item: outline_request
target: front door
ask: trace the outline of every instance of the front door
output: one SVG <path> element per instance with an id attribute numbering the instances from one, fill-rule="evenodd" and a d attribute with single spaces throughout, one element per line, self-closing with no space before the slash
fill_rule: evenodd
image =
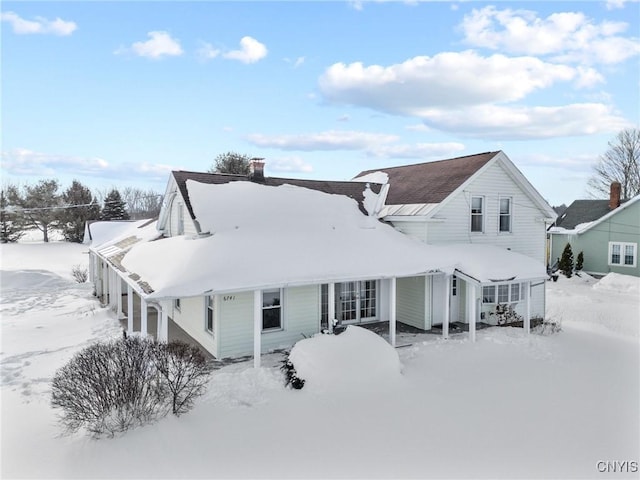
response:
<path id="1" fill-rule="evenodd" d="M 336 291 L 336 316 L 339 322 L 346 324 L 358 323 L 372 321 L 377 318 L 377 280 L 346 282 L 335 285 Z"/>

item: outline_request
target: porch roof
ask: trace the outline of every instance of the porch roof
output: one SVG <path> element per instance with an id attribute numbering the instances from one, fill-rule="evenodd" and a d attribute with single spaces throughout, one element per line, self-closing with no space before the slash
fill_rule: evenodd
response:
<path id="1" fill-rule="evenodd" d="M 221 185 L 209 185 L 188 180 L 187 186 L 195 213 L 204 231 L 210 231 L 210 236 L 192 237 L 180 236 L 135 244 L 122 260 L 122 265 L 130 272 L 134 272 L 154 290 L 148 298 L 174 298 L 282 287 L 347 281 L 352 280 L 415 276 L 442 272 L 452 274 L 456 269 L 482 281 L 513 279 L 543 278 L 545 274 L 544 265 L 525 256 L 496 247 L 484 245 L 433 246 L 424 244 L 403 234 L 371 217 L 362 214 L 357 201 L 342 195 L 333 195 L 292 185 L 268 186 L 247 182 L 234 182 Z"/>

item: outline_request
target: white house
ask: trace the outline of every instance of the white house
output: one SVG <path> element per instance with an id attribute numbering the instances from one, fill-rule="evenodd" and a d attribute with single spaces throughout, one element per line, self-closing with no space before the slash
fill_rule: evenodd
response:
<path id="1" fill-rule="evenodd" d="M 363 172 L 355 182 L 335 182 L 263 177 L 262 162 L 253 162 L 250 176 L 175 171 L 170 176 L 159 221 L 152 232 L 149 225 L 131 225 L 131 229 L 91 247 L 92 275 L 98 295 L 122 316 L 122 295 L 126 288 L 129 313 L 137 296 L 143 318 L 150 304 L 158 310 L 157 338 L 168 339 L 168 322 L 173 322 L 217 358 L 252 355 L 259 365 L 260 352 L 289 347 L 299 339 L 335 325 L 388 320 L 391 344 L 395 344 L 396 321 L 427 330 L 439 326 L 446 338 L 450 321 L 468 322 L 470 335 L 474 340 L 476 321 L 492 322 L 497 304 L 511 304 L 522 317 L 528 334 L 530 318 L 544 313 L 544 263 L 545 221 L 552 221 L 553 212 L 502 152 L 442 161 L 457 176 L 438 189 L 439 197 L 426 195 L 433 180 L 417 178 L 417 170 L 431 171 L 426 164 L 385 169 L 383 173 Z M 403 198 L 402 169 L 415 169 L 409 177 L 421 194 Z M 147 334 L 146 318 L 141 319 L 141 329 Z"/>

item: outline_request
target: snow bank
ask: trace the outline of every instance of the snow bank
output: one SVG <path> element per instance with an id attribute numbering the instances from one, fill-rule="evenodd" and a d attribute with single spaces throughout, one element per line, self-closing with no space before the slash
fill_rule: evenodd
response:
<path id="1" fill-rule="evenodd" d="M 400 378 L 402 366 L 397 353 L 383 338 L 375 333 L 361 327 L 349 326 L 344 332 L 338 335 L 318 334 L 311 338 L 298 341 L 291 351 L 289 358 L 293 364 L 299 377 L 305 380 L 304 390 L 319 391 L 339 391 L 346 392 L 372 388 L 386 387 L 396 382 Z"/>
<path id="2" fill-rule="evenodd" d="M 638 295 L 640 295 L 640 277 L 637 277 L 615 273 L 611 272 L 593 285 L 593 289 L 605 291 L 607 290 L 617 292 L 623 292 Z"/>

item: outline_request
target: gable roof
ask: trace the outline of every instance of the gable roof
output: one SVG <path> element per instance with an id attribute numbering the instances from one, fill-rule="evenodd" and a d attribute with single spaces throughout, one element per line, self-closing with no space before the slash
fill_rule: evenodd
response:
<path id="1" fill-rule="evenodd" d="M 354 178 L 357 178 L 378 171 L 388 174 L 390 188 L 386 201 L 386 205 L 411 204 L 438 204 L 446 198 L 500 152 L 496 151 L 477 154 L 430 162 L 416 164 L 363 171 Z"/>
<path id="2" fill-rule="evenodd" d="M 609 200 L 575 200 L 556 221 L 555 226 L 567 229 L 572 229 L 580 224 L 592 222 L 602 217 L 612 211 L 609 207 Z"/>
<path id="3" fill-rule="evenodd" d="M 551 233 L 558 233 L 560 234 L 567 233 L 566 230 L 573 230 L 577 226 L 581 224 L 587 224 L 584 225 L 574 233 L 581 234 L 589 230 L 630 207 L 639 201 L 640 201 L 640 194 L 632 198 L 623 202 L 618 208 L 612 210 L 608 208 L 609 200 L 576 200 L 567 210 L 567 211 L 576 203 L 580 202 L 578 206 L 580 212 L 584 209 L 589 207 L 590 203 L 587 202 L 606 202 L 606 213 L 592 220 L 587 220 L 576 224 L 569 227 L 570 222 L 566 222 L 566 217 L 562 219 L 562 224 L 557 225 L 550 230 Z M 588 218 L 589 214 L 584 213 L 582 218 Z M 594 208 L 595 211 L 597 204 L 591 204 Z"/>
<path id="4" fill-rule="evenodd" d="M 361 211 L 366 214 L 364 206 L 364 196 L 365 186 L 363 182 L 353 181 L 331 181 L 298 179 L 274 177 L 265 177 L 263 182 L 254 182 L 258 184 L 269 186 L 280 186 L 286 184 L 310 189 L 329 194 L 333 194 L 342 195 L 353 199 L 357 201 Z M 249 176 L 236 174 L 209 173 L 186 171 L 173 171 L 172 174 L 183 197 L 191 218 L 196 219 L 186 185 L 187 180 L 192 180 L 205 184 L 220 185 L 235 182 L 250 182 Z M 382 185 L 369 182 L 371 190 L 376 194 L 380 192 Z"/>

